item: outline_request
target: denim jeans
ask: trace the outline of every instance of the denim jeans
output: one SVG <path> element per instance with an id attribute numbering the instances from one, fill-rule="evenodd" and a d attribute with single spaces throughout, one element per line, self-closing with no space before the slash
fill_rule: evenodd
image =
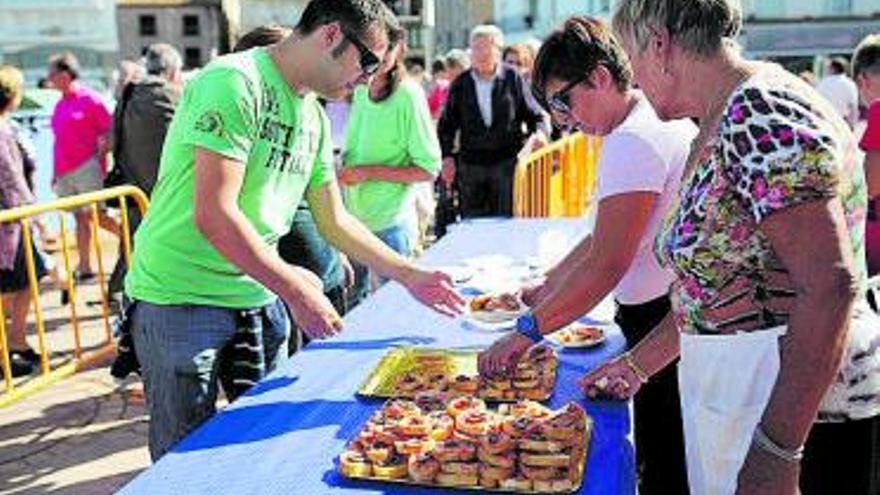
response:
<path id="1" fill-rule="evenodd" d="M 236 310 L 217 307 L 189 305 L 156 305 L 138 300 L 132 315 L 132 331 L 137 355 L 142 367 L 142 376 L 150 415 L 149 446 L 151 458 L 156 461 L 185 436 L 215 414 L 219 380 L 229 384 L 228 370 L 231 359 L 230 342 L 236 331 Z M 277 300 L 265 307 L 261 321 L 266 370 L 271 372 L 287 355 L 287 339 L 291 327 L 282 301 Z"/>
<path id="2" fill-rule="evenodd" d="M 409 229 L 403 225 L 397 225 L 373 234 L 393 250 L 404 257 L 411 257 L 413 250 L 413 244 Z M 355 275 L 355 280 L 354 287 L 349 291 L 348 304 L 348 308 L 351 309 L 368 296 L 370 291 L 370 281 L 371 277 L 369 268 L 352 260 L 352 265 Z M 380 283 L 385 283 L 388 279 L 380 279 Z"/>

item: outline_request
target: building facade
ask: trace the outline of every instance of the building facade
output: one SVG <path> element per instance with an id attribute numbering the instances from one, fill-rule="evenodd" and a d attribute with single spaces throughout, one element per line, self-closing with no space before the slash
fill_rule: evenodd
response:
<path id="1" fill-rule="evenodd" d="M 746 20 L 741 40 L 747 54 L 753 57 L 766 58 L 783 58 L 825 56 L 834 54 L 849 55 L 860 40 L 867 34 L 880 32 L 880 0 L 744 0 L 743 7 Z"/>
<path id="2" fill-rule="evenodd" d="M 435 11 L 435 23 L 434 36 L 436 53 L 444 53 L 453 48 L 466 48 L 469 43 L 469 33 L 476 24 L 495 23 L 496 16 L 494 6 L 497 0 L 436 0 Z"/>
<path id="3" fill-rule="evenodd" d="M 880 0 L 742 0 L 745 22 L 741 41 L 747 55 L 758 58 L 780 58 L 825 56 L 835 54 L 847 55 L 851 52 L 860 39 L 870 33 L 880 32 Z M 495 0 L 492 18 L 507 35 L 509 43 L 531 38 L 541 39 L 570 15 L 589 15 L 609 19 L 616 4 L 616 0 Z"/>
<path id="4" fill-rule="evenodd" d="M 244 0 L 241 4 L 241 26 L 239 34 L 243 34 L 257 27 L 268 24 L 277 24 L 289 26 L 294 26 L 298 21 L 303 11 L 309 0 Z"/>
<path id="5" fill-rule="evenodd" d="M 34 84 L 47 74 L 47 61 L 52 54 L 69 50 L 77 56 L 83 68 L 82 78 L 95 88 L 106 89 L 111 78 L 119 52 L 114 0 L 2 0 L 0 11 L 0 61 L 17 66 L 22 69 L 29 84 Z"/>
<path id="6" fill-rule="evenodd" d="M 119 28 L 120 56 L 125 59 L 138 59 L 149 44 L 161 42 L 170 44 L 180 51 L 186 69 L 192 69 L 202 66 L 216 56 L 229 51 L 239 17 L 237 2 L 214 0 L 117 0 L 117 21 Z"/>

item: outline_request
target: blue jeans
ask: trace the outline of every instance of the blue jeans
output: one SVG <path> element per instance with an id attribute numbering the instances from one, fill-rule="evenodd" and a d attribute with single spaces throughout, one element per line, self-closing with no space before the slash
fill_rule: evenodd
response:
<path id="1" fill-rule="evenodd" d="M 150 414 L 149 447 L 151 457 L 155 462 L 191 431 L 215 414 L 219 380 L 224 383 L 224 390 L 230 390 L 225 384 L 230 383 L 231 346 L 228 345 L 236 331 L 236 310 L 217 307 L 189 305 L 156 305 L 138 300 L 132 315 L 132 330 L 137 356 L 141 364 L 146 398 Z M 290 326 L 285 307 L 279 299 L 265 307 L 261 321 L 266 370 L 271 372 L 287 355 L 287 341 Z"/>
<path id="2" fill-rule="evenodd" d="M 373 234 L 393 250 L 404 257 L 411 257 L 413 249 L 413 243 L 409 231 L 405 226 L 397 225 Z M 352 260 L 352 265 L 355 275 L 355 280 L 354 287 L 349 291 L 348 302 L 349 309 L 351 309 L 368 296 L 370 291 L 370 271 L 368 267 Z M 387 279 L 382 278 L 379 283 L 386 283 Z"/>

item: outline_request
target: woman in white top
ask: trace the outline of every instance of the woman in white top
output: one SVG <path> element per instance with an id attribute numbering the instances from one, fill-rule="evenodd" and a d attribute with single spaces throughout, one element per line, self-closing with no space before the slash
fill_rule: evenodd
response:
<path id="1" fill-rule="evenodd" d="M 668 288 L 675 275 L 659 265 L 652 252 L 653 240 L 678 189 L 681 174 L 696 127 L 689 121 L 661 122 L 645 97 L 631 86 L 632 73 L 626 55 L 605 24 L 590 18 L 574 16 L 544 42 L 536 60 L 533 84 L 535 94 L 548 106 L 557 122 L 603 138 L 598 167 L 598 212 L 594 233 L 579 244 L 566 258 L 550 271 L 542 286 L 525 290 L 523 296 L 533 309 L 528 316 L 542 335 L 557 330 L 585 314 L 612 292 L 617 302 L 617 320 L 632 347 L 670 312 Z M 635 401 L 635 429 L 641 493 L 688 493 L 675 368 L 670 367 L 662 376 L 655 376 Z M 534 341 L 518 331 L 500 340 L 480 358 L 481 371 L 490 375 L 512 365 Z"/>

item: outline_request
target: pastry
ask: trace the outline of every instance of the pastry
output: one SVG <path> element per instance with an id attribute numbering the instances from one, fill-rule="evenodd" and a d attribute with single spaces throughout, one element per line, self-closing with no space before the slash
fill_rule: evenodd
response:
<path id="1" fill-rule="evenodd" d="M 363 453 L 351 450 L 347 450 L 340 455 L 340 470 L 345 476 L 352 477 L 371 477 L 373 470 L 372 465 Z"/>
<path id="2" fill-rule="evenodd" d="M 478 389 L 479 383 L 478 377 L 459 374 L 454 379 L 449 382 L 449 389 L 456 392 L 472 395 L 476 393 Z"/>
<path id="3" fill-rule="evenodd" d="M 536 454 L 523 452 L 520 456 L 520 461 L 524 466 L 539 467 L 568 467 L 571 461 L 571 457 L 567 454 L 562 453 L 552 454 Z"/>
<path id="4" fill-rule="evenodd" d="M 435 481 L 439 486 L 454 487 L 472 487 L 478 485 L 478 475 L 474 474 L 469 475 L 449 473 L 444 473 L 442 472 L 437 474 Z"/>
<path id="5" fill-rule="evenodd" d="M 463 412 L 471 409 L 475 410 L 484 411 L 486 408 L 485 402 L 478 398 L 470 396 L 462 396 L 451 400 L 447 406 L 447 411 L 454 419 Z"/>
<path id="6" fill-rule="evenodd" d="M 455 426 L 458 431 L 474 437 L 481 437 L 488 432 L 492 424 L 493 414 L 484 410 L 471 409 L 460 413 L 455 419 Z"/>
<path id="7" fill-rule="evenodd" d="M 433 482 L 440 470 L 440 462 L 428 454 L 423 454 L 425 453 L 411 456 L 408 462 L 408 469 L 410 478 L 417 482 L 424 483 L 428 483 Z"/>
<path id="8" fill-rule="evenodd" d="M 439 460 L 443 462 L 468 461 L 474 459 L 476 452 L 476 447 L 470 443 L 451 439 L 435 444 L 432 454 Z"/>

